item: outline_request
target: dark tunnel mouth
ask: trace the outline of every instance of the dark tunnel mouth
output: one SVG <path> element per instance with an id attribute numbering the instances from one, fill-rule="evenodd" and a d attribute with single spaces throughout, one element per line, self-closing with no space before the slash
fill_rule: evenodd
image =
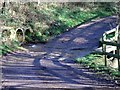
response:
<path id="1" fill-rule="evenodd" d="M 26 29 L 25 34 L 25 36 L 29 36 L 31 32 L 30 29 Z"/>
<path id="2" fill-rule="evenodd" d="M 17 29 L 16 32 L 16 37 L 18 41 L 18 42 L 23 43 L 24 39 L 24 33 L 22 29 Z"/>
<path id="3" fill-rule="evenodd" d="M 30 29 L 26 29 L 25 32 L 25 40 L 26 42 L 30 42 L 31 37 L 32 33 Z"/>

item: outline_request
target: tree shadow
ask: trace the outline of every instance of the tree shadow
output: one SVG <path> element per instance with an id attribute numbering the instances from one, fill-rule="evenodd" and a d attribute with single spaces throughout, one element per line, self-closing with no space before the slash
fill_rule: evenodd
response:
<path id="1" fill-rule="evenodd" d="M 98 46 L 99 39 L 105 31 L 109 30 L 110 29 L 109 24 L 109 22 L 115 22 L 116 18 L 114 17 L 110 17 L 112 18 L 98 20 L 97 22 L 95 21 L 92 22 L 84 25 L 79 26 L 73 30 L 71 30 L 50 41 L 39 50 L 39 48 L 36 53 L 36 51 L 32 53 L 25 53 L 25 52 L 10 54 L 5 57 L 2 61 L 5 61 L 2 68 L 3 72 L 3 82 L 7 83 L 11 83 L 11 85 L 6 86 L 4 86 L 9 88 L 9 86 L 12 88 L 23 87 L 21 88 L 28 87 L 41 87 L 47 88 L 46 84 L 49 87 L 53 87 L 54 85 L 58 85 L 55 87 L 65 87 L 76 88 L 76 87 L 80 88 L 81 86 L 86 88 L 82 90 L 87 90 L 88 88 L 87 87 L 90 87 L 89 89 L 93 89 L 92 87 L 110 87 L 115 87 L 115 85 L 109 80 L 101 79 L 94 76 L 94 73 L 92 73 L 85 69 L 80 68 L 79 65 L 76 64 L 72 61 L 77 57 L 73 57 L 73 54 L 76 54 L 76 52 L 80 55 L 86 55 L 82 52 L 87 50 L 87 49 L 91 50 Z M 79 52 L 75 51 L 79 48 Z M 46 53 L 41 53 L 41 52 L 45 52 Z"/>
<path id="2" fill-rule="evenodd" d="M 90 22 L 91 23 L 84 24 L 75 28 L 75 29 L 70 30 L 69 32 L 65 32 L 65 33 L 59 36 L 58 37 L 51 40 L 50 40 L 46 46 L 47 47 L 66 49 L 71 49 L 75 47 L 76 48 L 85 48 L 92 49 L 94 47 L 98 47 L 99 45 L 99 40 L 102 36 L 105 31 L 111 30 L 111 29 L 116 27 L 116 24 L 114 24 L 116 21 L 116 17 L 109 17 L 102 19 Z M 113 26 L 111 28 L 110 26 L 110 22 Z"/>

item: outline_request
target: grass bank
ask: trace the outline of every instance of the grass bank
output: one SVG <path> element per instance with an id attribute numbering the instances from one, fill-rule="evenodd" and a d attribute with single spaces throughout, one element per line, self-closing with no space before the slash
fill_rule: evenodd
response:
<path id="1" fill-rule="evenodd" d="M 110 79 L 110 80 L 114 80 L 116 84 L 119 84 L 120 86 L 120 71 L 119 71 L 116 69 L 112 68 L 108 66 L 106 68 L 105 63 L 104 56 L 103 55 L 95 54 L 90 54 L 88 55 L 87 55 L 81 58 L 77 58 L 75 61 L 75 62 L 80 64 L 83 65 L 83 66 L 88 68 L 88 69 L 93 71 L 96 72 L 97 75 L 99 76 L 103 76 L 103 78 Z"/>

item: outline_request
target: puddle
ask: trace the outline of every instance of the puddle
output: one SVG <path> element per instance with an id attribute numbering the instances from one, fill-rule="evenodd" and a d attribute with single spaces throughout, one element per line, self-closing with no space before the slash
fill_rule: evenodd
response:
<path id="1" fill-rule="evenodd" d="M 30 47 L 34 48 L 38 46 L 34 45 L 29 45 L 29 47 Z"/>
<path id="2" fill-rule="evenodd" d="M 25 48 L 29 50 L 29 51 L 36 52 L 41 52 L 39 51 L 43 50 L 45 44 L 37 43 L 39 44 L 33 44 L 29 43 L 31 44 L 27 44 L 23 46 Z"/>

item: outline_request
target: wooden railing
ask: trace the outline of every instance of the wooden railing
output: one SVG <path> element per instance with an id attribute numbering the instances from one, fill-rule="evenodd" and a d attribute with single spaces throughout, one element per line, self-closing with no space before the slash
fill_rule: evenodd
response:
<path id="1" fill-rule="evenodd" d="M 102 48 L 101 52 L 98 52 L 103 55 L 104 55 L 105 61 L 105 66 L 107 66 L 107 56 L 114 58 L 116 58 L 118 61 L 118 69 L 120 72 L 120 60 L 119 62 L 120 56 L 120 35 L 119 26 L 117 26 L 117 27 L 109 31 L 107 31 L 103 34 L 101 42 L 102 44 Z M 108 35 L 113 34 L 114 32 L 114 37 L 112 37 L 108 38 Z M 112 52 L 114 53 L 111 53 Z"/>

